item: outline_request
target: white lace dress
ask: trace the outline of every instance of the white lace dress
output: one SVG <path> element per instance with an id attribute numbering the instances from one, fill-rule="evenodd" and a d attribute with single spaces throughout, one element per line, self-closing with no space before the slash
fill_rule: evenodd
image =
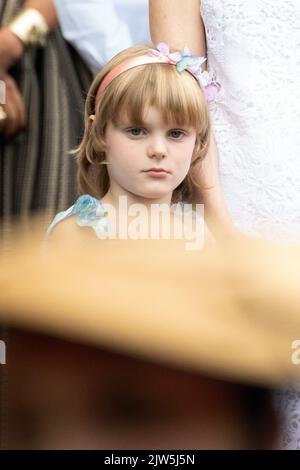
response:
<path id="1" fill-rule="evenodd" d="M 221 92 L 211 110 L 213 126 L 219 152 L 221 180 L 228 207 L 237 226 L 245 232 L 279 240 L 300 240 L 300 0 L 201 0 L 201 10 L 206 30 L 207 44 L 208 68 L 222 84 Z M 286 426 L 283 432 L 281 446 L 285 448 L 300 449 L 300 390 L 292 389 L 277 396 L 286 417 Z"/>
<path id="2" fill-rule="evenodd" d="M 237 225 L 246 232 L 260 235 L 265 238 L 286 239 L 300 239 L 300 0 L 202 0 L 201 8 L 206 30 L 207 42 L 208 68 L 223 85 L 212 111 L 212 120 L 220 157 L 220 170 L 223 189 L 232 216 Z"/>

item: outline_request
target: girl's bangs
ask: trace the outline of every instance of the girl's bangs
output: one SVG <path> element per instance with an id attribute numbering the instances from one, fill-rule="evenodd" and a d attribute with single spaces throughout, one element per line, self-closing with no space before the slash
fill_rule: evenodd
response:
<path id="1" fill-rule="evenodd" d="M 127 71 L 113 81 L 111 89 L 107 97 L 107 103 L 112 122 L 116 124 L 120 122 L 125 116 L 132 123 L 136 125 L 142 125 L 145 108 L 149 106 L 156 107 L 161 113 L 164 121 L 168 124 L 180 126 L 191 127 L 200 130 L 203 125 L 203 109 L 206 105 L 202 92 L 195 78 L 187 72 L 179 73 L 173 65 L 163 64 L 156 64 L 137 67 Z"/>

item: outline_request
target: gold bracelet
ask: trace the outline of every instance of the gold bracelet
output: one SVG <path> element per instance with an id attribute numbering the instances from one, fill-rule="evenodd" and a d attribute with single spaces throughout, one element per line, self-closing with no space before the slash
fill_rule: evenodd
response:
<path id="1" fill-rule="evenodd" d="M 44 46 L 46 42 L 46 37 L 49 32 L 49 28 L 43 15 L 37 10 L 32 8 L 22 10 L 8 25 L 8 27 L 21 41 L 26 46 Z"/>

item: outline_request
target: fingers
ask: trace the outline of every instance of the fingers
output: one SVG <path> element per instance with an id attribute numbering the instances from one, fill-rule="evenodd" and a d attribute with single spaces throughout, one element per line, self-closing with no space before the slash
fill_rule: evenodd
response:
<path id="1" fill-rule="evenodd" d="M 24 101 L 22 96 L 14 79 L 10 76 L 6 75 L 4 79 L 6 86 L 6 98 L 5 111 L 7 115 L 6 119 L 0 123 L 0 132 L 7 137 L 11 137 L 25 128 L 26 122 L 26 113 Z"/>

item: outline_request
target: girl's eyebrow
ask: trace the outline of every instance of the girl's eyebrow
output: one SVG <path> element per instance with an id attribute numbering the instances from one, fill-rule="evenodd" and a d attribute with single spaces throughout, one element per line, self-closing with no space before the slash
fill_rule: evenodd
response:
<path id="1" fill-rule="evenodd" d="M 142 127 L 148 125 L 144 122 L 140 121 L 135 121 L 128 118 L 124 118 L 126 119 L 120 119 L 117 121 L 117 125 L 127 126 L 131 126 Z"/>
<path id="2" fill-rule="evenodd" d="M 117 120 L 117 125 L 121 126 L 132 127 L 141 127 L 150 128 L 156 127 L 154 123 L 150 123 L 143 120 L 140 120 L 136 121 L 128 116 L 124 117 Z M 169 122 L 171 123 L 165 123 L 163 127 L 168 130 L 175 129 L 189 131 L 190 131 L 194 128 L 191 126 L 187 126 L 183 124 L 179 124 L 174 122 Z"/>

